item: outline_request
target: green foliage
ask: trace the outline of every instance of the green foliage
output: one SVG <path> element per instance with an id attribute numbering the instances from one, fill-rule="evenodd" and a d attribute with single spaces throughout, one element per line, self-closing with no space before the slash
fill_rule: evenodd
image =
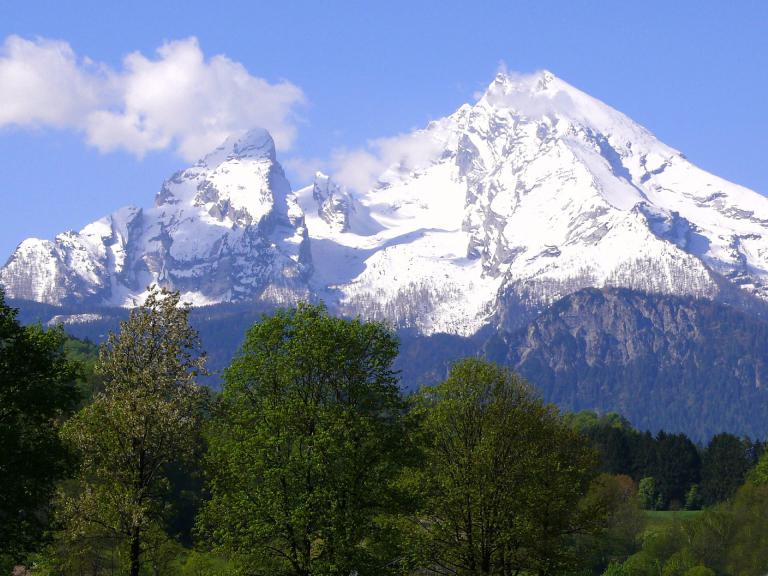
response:
<path id="1" fill-rule="evenodd" d="M 685 572 L 684 576 L 716 576 L 715 571 L 710 568 L 699 564 L 690 568 Z"/>
<path id="2" fill-rule="evenodd" d="M 681 515 L 647 533 L 641 550 L 627 559 L 622 566 L 626 574 L 634 576 L 677 576 L 697 575 L 708 576 L 715 574 L 747 576 L 764 576 L 768 560 L 768 524 L 765 520 L 768 516 L 768 487 L 747 484 L 739 489 L 731 501 L 687 517 Z"/>
<path id="3" fill-rule="evenodd" d="M 629 557 L 622 565 L 623 573 L 629 576 L 659 576 L 661 568 L 658 562 L 650 554 L 643 550 Z"/>
<path id="4" fill-rule="evenodd" d="M 80 369 L 80 378 L 78 383 L 81 399 L 81 407 L 90 403 L 97 392 L 103 391 L 103 387 L 102 378 L 97 373 L 97 366 L 99 354 L 99 347 L 88 340 L 82 340 L 68 336 L 64 344 L 64 351 L 67 358 L 79 365 Z"/>
<path id="5" fill-rule="evenodd" d="M 632 430 L 632 426 L 628 420 L 622 416 L 614 412 L 610 412 L 600 415 L 593 411 L 587 410 L 582 411 L 567 413 L 562 416 L 567 424 L 579 432 L 586 433 L 594 429 L 603 427 L 621 430 Z"/>
<path id="6" fill-rule="evenodd" d="M 624 564 L 624 569 L 629 576 L 662 576 L 665 569 L 672 575 L 678 569 L 678 565 L 683 561 L 683 557 L 674 556 L 682 549 L 685 539 L 685 535 L 679 522 L 676 521 L 665 525 L 659 529 L 648 532 L 645 537 L 642 550 L 629 557 Z"/>
<path id="7" fill-rule="evenodd" d="M 226 373 L 220 404 L 207 433 L 209 444 L 208 464 L 211 498 L 202 515 L 201 530 L 220 550 L 237 556 L 250 573 L 312 575 L 385 574 L 393 557 L 386 554 L 386 532 L 380 517 L 395 505 L 391 483 L 398 472 L 404 437 L 404 408 L 391 365 L 397 354 L 397 342 L 391 331 L 382 324 L 332 318 L 322 306 L 299 305 L 298 309 L 282 310 L 256 323 L 248 332 L 241 351 Z"/>
<path id="8" fill-rule="evenodd" d="M 768 486 L 768 452 L 764 453 L 755 466 L 749 473 L 748 479 L 751 484 L 759 486 Z"/>
<path id="9" fill-rule="evenodd" d="M 768 326 L 764 318 L 722 303 L 615 289 L 586 289 L 565 298 L 528 325 L 517 329 L 513 335 L 497 334 L 464 338 L 442 334 L 425 336 L 401 333 L 401 355 L 394 365 L 402 369 L 401 382 L 405 389 L 414 390 L 423 383 L 436 383 L 445 378 L 449 364 L 457 358 L 479 354 L 515 369 L 537 387 L 544 399 L 570 411 L 589 406 L 602 414 L 617 409 L 639 429 L 683 431 L 697 444 L 706 443 L 712 435 L 724 430 L 763 438 L 768 414 L 765 387 L 753 386 L 767 370 Z M 247 328 L 270 308 L 262 302 L 203 306 L 192 311 L 191 319 L 206 345 L 210 367 L 218 371 L 228 365 Z M 121 309 L 99 309 L 101 320 L 66 327 L 69 332 L 96 341 L 126 313 Z M 84 310 L 19 301 L 26 322 Z M 605 469 L 610 473 L 629 473 L 637 480 L 654 472 L 637 475 L 625 470 Z M 585 346 L 597 356 L 589 360 L 584 353 Z M 624 327 L 612 336 L 611 327 Z M 693 332 L 707 337 L 690 338 Z"/>
<path id="10" fill-rule="evenodd" d="M 595 574 L 613 567 L 617 569 L 620 562 L 639 549 L 642 535 L 647 525 L 646 515 L 638 506 L 637 487 L 631 477 L 602 474 L 591 484 L 588 498 L 601 503 L 609 512 L 606 518 L 605 530 L 596 537 L 586 539 L 582 548 L 581 556 L 589 559 L 589 566 L 591 573 Z"/>
<path id="11" fill-rule="evenodd" d="M 756 486 L 748 484 L 739 490 L 730 509 L 733 531 L 729 540 L 728 555 L 726 566 L 728 572 L 742 576 L 761 576 L 765 574 L 768 566 L 768 502 L 768 486 Z"/>
<path id="12" fill-rule="evenodd" d="M 22 327 L 17 320 L 17 311 L 7 306 L 0 290 L 0 571 L 8 574 L 13 563 L 22 560 L 27 553 L 37 547 L 48 520 L 48 506 L 56 483 L 68 471 L 68 455 L 58 436 L 60 424 L 75 408 L 79 399 L 75 381 L 79 372 L 77 364 L 68 360 L 63 350 L 66 337 L 59 328 L 44 331 L 40 326 Z"/>
<path id="13" fill-rule="evenodd" d="M 189 327 L 190 308 L 179 305 L 179 295 L 153 289 L 145 305 L 134 311 L 96 356 L 93 344 L 65 337 L 61 329 L 22 328 L 0 295 L 0 572 L 9 570 L 13 562 L 24 561 L 36 576 L 121 574 L 179 576 L 433 574 L 610 574 L 614 576 L 763 576 L 768 559 L 768 456 L 758 460 L 765 445 L 724 433 L 714 437 L 705 450 L 698 449 L 684 434 L 639 433 L 619 414 L 587 412 L 563 415 L 540 400 L 519 376 L 477 359 L 456 362 L 446 381 L 412 396 L 409 411 L 398 390 L 393 364 L 399 345 L 386 325 L 330 317 L 324 307 L 304 305 L 263 318 L 250 329 L 239 355 L 226 372 L 224 392 L 212 407 L 195 381 L 205 372 L 196 332 Z M 55 523 L 51 521 L 50 497 L 59 482 Z M 214 550 L 193 549 L 192 526 L 197 515 L 198 543 Z M 209 417 L 205 444 L 199 435 L 204 417 Z M 203 462 L 209 475 L 204 489 L 200 475 Z M 63 424 L 80 400 L 81 412 Z M 46 525 L 54 531 L 54 539 L 42 538 Z M 436 379 L 441 369 L 437 360 L 430 372 Z M 684 504 L 687 512 L 664 512 Z M 74 468 L 67 447 L 78 457 Z"/>
<path id="14" fill-rule="evenodd" d="M 626 474 L 638 481 L 653 476 L 656 493 L 651 499 L 641 493 L 646 509 L 677 509 L 685 505 L 687 509 L 697 509 L 705 504 L 710 506 L 730 498 L 742 483 L 764 449 L 764 443 L 739 438 L 730 434 L 720 434 L 712 438 L 705 450 L 701 451 L 684 434 L 669 434 L 662 431 L 655 436 L 648 433 L 641 434 L 632 428 L 626 421 L 611 414 L 599 417 L 593 412 L 582 412 L 569 416 L 570 423 L 590 438 L 600 451 L 601 459 L 601 470 L 613 474 Z M 763 473 L 757 470 L 753 473 L 754 478 L 763 477 L 768 481 L 768 472 Z M 768 459 L 763 465 L 768 471 Z M 689 503 L 688 495 L 694 497 Z"/>
<path id="15" fill-rule="evenodd" d="M 699 481 L 700 459 L 696 446 L 684 434 L 669 434 L 662 431 L 656 435 L 656 459 L 653 475 L 656 481 L 661 503 L 658 508 L 680 509 L 684 501 L 689 487 Z"/>
<path id="16" fill-rule="evenodd" d="M 596 455 L 583 437 L 571 429 L 553 408 L 541 402 L 521 379 L 504 369 L 476 359 L 465 359 L 455 364 L 446 381 L 436 387 L 423 389 L 415 398 L 414 415 L 419 421 L 420 464 L 406 471 L 402 482 L 414 496 L 418 508 L 411 522 L 411 563 L 438 573 L 473 574 L 500 574 L 518 571 L 549 573 L 579 566 L 576 535 L 599 534 L 607 522 L 609 508 L 595 493 L 587 494 L 595 475 Z"/>
<path id="17" fill-rule="evenodd" d="M 627 572 L 622 563 L 618 562 L 611 562 L 605 570 L 603 571 L 602 576 L 627 576 Z"/>
<path id="18" fill-rule="evenodd" d="M 686 495 L 685 502 L 685 510 L 700 510 L 703 504 L 703 500 L 699 486 L 697 484 L 693 484 Z"/>
<path id="19" fill-rule="evenodd" d="M 709 443 L 703 457 L 701 488 L 705 504 L 710 505 L 724 501 L 731 497 L 743 483 L 751 465 L 749 447 L 746 442 L 731 434 L 723 433 L 713 437 Z"/>
<path id="20" fill-rule="evenodd" d="M 186 548 L 174 541 L 155 533 L 148 535 L 149 539 L 159 536 L 159 541 L 152 542 L 143 559 L 140 574 L 144 576 L 243 576 L 242 570 L 231 560 L 210 552 Z M 29 557 L 26 572 L 14 572 L 29 576 L 62 576 L 62 574 L 75 574 L 79 576 L 114 575 L 126 574 L 128 564 L 125 558 L 113 549 L 111 554 L 106 554 L 99 558 L 92 554 L 84 554 L 78 557 L 69 550 L 61 551 L 51 547 Z M 63 564 L 61 558 L 67 558 L 67 562 Z"/>
<path id="21" fill-rule="evenodd" d="M 700 481 L 701 461 L 699 450 L 685 434 L 670 434 L 663 431 L 654 436 L 647 432 L 642 434 L 637 431 L 624 419 L 617 415 L 611 413 L 598 417 L 594 413 L 582 412 L 569 417 L 569 421 L 589 437 L 599 450 L 601 458 L 601 470 L 608 473 L 630 475 L 636 482 L 646 477 L 654 477 L 657 494 L 656 498 L 650 506 L 654 509 L 678 509 L 682 507 L 690 487 Z"/>
<path id="22" fill-rule="evenodd" d="M 670 556 L 664 564 L 662 571 L 662 576 L 682 576 L 695 566 L 696 563 L 689 549 L 684 548 L 680 551 L 676 552 Z"/>
<path id="23" fill-rule="evenodd" d="M 645 510 L 655 510 L 659 509 L 660 497 L 656 488 L 656 483 L 654 477 L 645 477 L 640 480 L 638 488 L 638 499 L 640 507 Z"/>
<path id="24" fill-rule="evenodd" d="M 188 307 L 179 307 L 179 294 L 152 288 L 144 305 L 131 312 L 130 318 L 121 324 L 120 334 L 111 334 L 101 350 L 97 369 L 104 382 L 104 391 L 97 394 L 92 402 L 66 423 L 62 435 L 79 456 L 79 467 L 75 480 L 62 488 L 58 516 L 64 527 L 58 538 L 64 572 L 78 573 L 86 567 L 97 572 L 127 565 L 132 576 L 137 576 L 143 557 L 156 566 L 169 545 L 163 526 L 167 513 L 168 473 L 171 466 L 192 457 L 195 453 L 204 397 L 203 391 L 195 383 L 196 376 L 204 371 L 204 357 L 200 354 L 197 334 L 188 325 Z"/>
<path id="25" fill-rule="evenodd" d="M 171 569 L 170 576 L 241 576 L 234 562 L 212 554 L 193 550 L 179 555 Z"/>

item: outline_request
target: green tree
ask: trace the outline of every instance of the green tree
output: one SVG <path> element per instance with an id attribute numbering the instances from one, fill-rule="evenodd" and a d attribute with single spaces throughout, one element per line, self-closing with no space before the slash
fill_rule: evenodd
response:
<path id="1" fill-rule="evenodd" d="M 103 390 L 102 379 L 97 373 L 96 368 L 98 362 L 99 352 L 99 346 L 87 340 L 82 340 L 68 336 L 64 344 L 64 350 L 68 359 L 77 364 L 80 370 L 80 375 L 78 386 L 80 393 L 80 408 L 91 402 L 96 393 Z"/>
<path id="2" fill-rule="evenodd" d="M 764 548 L 760 541 L 760 523 L 764 524 L 764 511 L 753 502 L 743 508 L 745 515 L 739 519 L 732 502 L 705 510 L 700 514 L 688 517 L 684 516 L 662 519 L 645 534 L 641 550 L 627 559 L 622 566 L 629 576 L 684 576 L 692 570 L 706 574 L 757 574 L 756 572 L 744 571 L 745 566 L 757 567 L 765 562 Z M 740 532 L 746 537 L 741 547 L 735 535 Z M 738 568 L 728 562 L 738 561 Z M 750 526 L 750 519 L 756 522 Z"/>
<path id="3" fill-rule="evenodd" d="M 712 569 L 700 564 L 690 568 L 685 572 L 684 576 L 716 576 L 716 573 Z"/>
<path id="4" fill-rule="evenodd" d="M 415 399 L 414 416 L 419 419 L 420 465 L 408 470 L 402 481 L 412 491 L 419 506 L 412 520 L 412 561 L 416 566 L 438 574 L 512 574 L 518 571 L 547 574 L 579 566 L 577 534 L 593 534 L 602 531 L 609 511 L 601 499 L 586 497 L 596 473 L 597 455 L 585 438 L 571 428 L 552 406 L 545 405 L 519 377 L 500 367 L 475 359 L 465 359 L 454 365 L 446 381 L 436 387 L 424 389 Z"/>
<path id="5" fill-rule="evenodd" d="M 764 486 L 768 485 L 768 452 L 765 452 L 754 467 L 749 473 L 748 478 L 749 482 L 758 486 Z"/>
<path id="6" fill-rule="evenodd" d="M 7 306 L 0 289 L 0 572 L 9 573 L 8 564 L 21 561 L 25 554 L 36 547 L 47 521 L 48 507 L 56 482 L 68 472 L 68 457 L 58 435 L 60 424 L 75 408 L 79 397 L 76 385 L 77 366 L 66 358 L 63 348 L 66 337 L 60 328 L 45 330 L 38 326 L 22 327 L 16 317 L 17 311 Z"/>
<path id="7" fill-rule="evenodd" d="M 688 548 L 683 548 L 671 555 L 664 564 L 662 572 L 662 576 L 683 576 L 691 569 L 697 565 L 696 561 Z"/>
<path id="8" fill-rule="evenodd" d="M 706 509 L 700 514 L 687 521 L 682 522 L 685 530 L 685 536 L 683 540 L 690 549 L 697 563 L 712 569 L 719 574 L 725 573 L 725 561 L 730 544 L 734 526 L 732 514 L 727 510 L 725 504 L 712 508 Z"/>
<path id="9" fill-rule="evenodd" d="M 732 520 L 733 531 L 729 540 L 726 567 L 727 573 L 743 576 L 761 576 L 765 574 L 768 566 L 768 514 L 768 486 L 758 486 L 751 484 L 747 484 L 738 490 L 729 509 Z"/>
<path id="10" fill-rule="evenodd" d="M 399 471 L 398 460 L 402 452 L 404 411 L 392 365 L 397 353 L 397 339 L 386 325 L 331 317 L 324 307 L 302 304 L 296 309 L 281 310 L 257 322 L 248 332 L 239 354 L 225 373 L 220 405 L 208 430 L 209 450 L 210 499 L 200 524 L 222 551 L 237 554 L 251 574 L 329 575 L 384 574 L 390 558 L 381 554 L 380 543 L 386 538 L 379 517 L 391 507 L 391 482 Z"/>
<path id="11" fill-rule="evenodd" d="M 656 481 L 656 487 L 662 499 L 662 508 L 681 509 L 687 492 L 692 484 L 699 482 L 699 478 L 701 465 L 698 450 L 688 437 L 683 434 L 670 434 L 663 432 L 659 432 L 656 437 L 656 449 L 657 453 L 653 476 Z"/>
<path id="12" fill-rule="evenodd" d="M 655 479 L 652 477 L 645 477 L 640 480 L 638 488 L 638 499 L 641 508 L 647 510 L 657 510 L 660 506 L 660 497 L 656 485 Z"/>
<path id="13" fill-rule="evenodd" d="M 685 534 L 682 524 L 676 521 L 670 523 L 648 531 L 643 540 L 643 548 L 639 553 L 632 556 L 625 563 L 625 567 L 630 575 L 645 574 L 656 576 L 661 576 L 665 569 L 672 574 L 682 563 L 679 561 L 688 557 L 688 551 L 684 550 L 685 544 Z M 679 553 L 683 553 L 684 555 L 675 556 Z M 650 566 L 651 571 L 647 572 Z"/>
<path id="14" fill-rule="evenodd" d="M 646 522 L 646 516 L 639 507 L 637 495 L 637 486 L 629 476 L 622 475 L 616 476 L 601 474 L 591 485 L 588 497 L 602 503 L 610 512 L 607 517 L 605 531 L 592 538 L 585 538 L 583 545 L 586 558 L 591 552 L 592 558 L 589 568 L 595 574 L 618 564 L 639 549 Z"/>
<path id="15" fill-rule="evenodd" d="M 203 390 L 195 384 L 195 378 L 205 370 L 197 334 L 188 324 L 189 306 L 179 306 L 179 294 L 152 287 L 143 305 L 132 311 L 128 320 L 121 323 L 119 334 L 111 334 L 101 350 L 97 369 L 103 380 L 104 391 L 96 394 L 94 401 L 83 409 L 64 426 L 63 435 L 80 457 L 77 480 L 61 498 L 61 519 L 64 525 L 60 547 L 69 554 L 65 561 L 72 567 L 88 563 L 95 573 L 101 564 L 127 563 L 130 576 L 138 576 L 144 554 L 163 544 L 169 486 L 168 473 L 172 466 L 194 454 L 202 414 Z M 97 557 L 100 542 L 108 552 L 108 559 Z"/>
<path id="16" fill-rule="evenodd" d="M 731 497 L 743 483 L 752 463 L 749 458 L 746 443 L 732 434 L 722 433 L 713 437 L 709 443 L 703 456 L 701 486 L 702 494 L 706 505 L 710 505 L 724 501 Z"/>
<path id="17" fill-rule="evenodd" d="M 660 576 L 662 567 L 656 559 L 652 558 L 650 554 L 643 549 L 627 559 L 622 565 L 622 573 L 627 576 Z"/>
<path id="18" fill-rule="evenodd" d="M 622 564 L 618 562 L 611 562 L 603 572 L 601 576 L 627 576 L 627 573 Z"/>
<path id="19" fill-rule="evenodd" d="M 685 504 L 685 510 L 700 510 L 702 506 L 703 502 L 700 489 L 697 484 L 693 484 L 688 491 L 686 495 Z"/>
<path id="20" fill-rule="evenodd" d="M 585 432 L 597 448 L 600 453 L 601 470 L 606 473 L 617 474 L 631 474 L 632 470 L 633 440 L 637 434 L 627 422 L 622 425 L 618 425 L 608 422 L 603 422 Z"/>

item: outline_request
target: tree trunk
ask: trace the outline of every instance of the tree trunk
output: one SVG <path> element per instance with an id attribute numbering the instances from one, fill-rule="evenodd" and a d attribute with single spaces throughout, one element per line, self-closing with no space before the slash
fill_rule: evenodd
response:
<path id="1" fill-rule="evenodd" d="M 133 527 L 130 542 L 130 576 L 139 576 L 141 548 L 141 535 L 139 527 Z"/>

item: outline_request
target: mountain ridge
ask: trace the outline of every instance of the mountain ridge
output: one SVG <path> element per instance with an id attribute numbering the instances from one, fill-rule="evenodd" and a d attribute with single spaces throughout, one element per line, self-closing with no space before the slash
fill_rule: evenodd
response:
<path id="1" fill-rule="evenodd" d="M 748 308 L 752 299 L 768 299 L 768 198 L 700 170 L 631 119 L 544 70 L 529 76 L 499 74 L 474 104 L 464 104 L 452 114 L 408 135 L 403 154 L 381 173 L 372 189 L 351 192 L 335 182 L 333 175 L 317 174 L 314 183 L 293 192 L 277 159 L 270 135 L 259 129 L 231 138 L 192 166 L 175 174 L 161 186 L 153 208 L 123 208 L 81 230 L 58 235 L 54 241 L 25 239 L 0 272 L 0 282 L 10 297 L 46 302 L 131 306 L 152 282 L 181 290 L 184 298 L 198 305 L 225 302 L 289 303 L 304 299 L 325 301 L 336 312 L 386 320 L 423 334 L 445 333 L 469 336 L 488 326 L 512 331 L 563 297 L 587 288 L 623 287 L 653 293 L 714 299 Z"/>

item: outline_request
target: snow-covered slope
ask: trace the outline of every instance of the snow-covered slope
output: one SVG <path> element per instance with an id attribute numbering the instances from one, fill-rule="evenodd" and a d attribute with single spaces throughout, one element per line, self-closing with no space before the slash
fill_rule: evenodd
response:
<path id="1" fill-rule="evenodd" d="M 153 280 L 176 287 L 194 302 L 208 302 L 318 298 L 342 312 L 385 318 L 425 333 L 444 332 L 467 335 L 492 322 L 508 326 L 581 288 L 614 286 L 735 301 L 745 294 L 768 300 L 768 198 L 702 171 L 629 118 L 546 72 L 524 77 L 500 74 L 477 101 L 409 136 L 409 146 L 419 146 L 418 159 L 389 165 L 372 189 L 352 194 L 323 174 L 293 195 L 275 158 L 271 138 L 259 131 L 230 142 L 165 183 L 152 210 L 126 208 L 75 233 L 60 234 L 55 241 L 24 240 L 0 274 L 9 296 L 48 302 L 87 301 L 127 305 Z"/>
<path id="2" fill-rule="evenodd" d="M 264 130 L 255 130 L 238 139 L 230 139 L 191 168 L 178 172 L 165 182 L 150 209 L 125 208 L 87 226 L 82 231 L 61 233 L 54 241 L 31 239 L 23 241 L 0 272 L 0 279 L 9 297 L 50 303 L 83 302 L 129 307 L 153 281 L 180 289 L 187 300 L 198 304 L 256 299 L 281 301 L 307 297 L 306 280 L 311 272 L 307 234 L 301 211 L 280 166 L 276 161 L 273 139 Z"/>
<path id="3" fill-rule="evenodd" d="M 349 310 L 394 319 L 427 332 L 472 333 L 491 320 L 510 324 L 583 287 L 621 286 L 655 292 L 733 299 L 734 286 L 765 299 L 768 295 L 768 198 L 702 171 L 627 117 L 546 72 L 522 78 L 500 74 L 474 106 L 465 105 L 448 118 L 432 123 L 416 136 L 433 155 L 413 171 L 396 164 L 380 176 L 378 186 L 356 198 L 356 212 L 379 226 L 356 230 L 354 223 L 343 232 L 323 224 L 312 207 L 310 187 L 296 193 L 307 216 L 314 260 L 319 271 L 314 278 L 316 292 L 333 289 Z"/>

